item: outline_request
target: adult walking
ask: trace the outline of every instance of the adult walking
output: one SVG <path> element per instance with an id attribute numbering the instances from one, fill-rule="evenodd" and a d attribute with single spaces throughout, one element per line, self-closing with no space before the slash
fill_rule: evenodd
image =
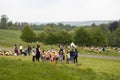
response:
<path id="1" fill-rule="evenodd" d="M 29 56 L 31 52 L 31 48 L 32 49 L 30 45 L 28 45 L 27 52 Z"/>
<path id="2" fill-rule="evenodd" d="M 63 63 L 64 59 L 65 59 L 64 54 L 63 48 L 64 47 L 60 46 L 59 53 L 59 61 Z"/>
<path id="3" fill-rule="evenodd" d="M 75 52 L 73 49 L 70 51 L 70 58 L 71 62 L 74 62 Z"/>
<path id="4" fill-rule="evenodd" d="M 15 55 L 19 55 L 17 45 L 15 43 L 14 47 L 14 51 Z"/>
<path id="5" fill-rule="evenodd" d="M 36 52 L 36 61 L 40 62 L 39 61 L 40 55 L 40 47 L 41 46 L 37 45 Z"/>
<path id="6" fill-rule="evenodd" d="M 78 52 L 76 48 L 75 51 L 74 63 L 78 63 Z"/>

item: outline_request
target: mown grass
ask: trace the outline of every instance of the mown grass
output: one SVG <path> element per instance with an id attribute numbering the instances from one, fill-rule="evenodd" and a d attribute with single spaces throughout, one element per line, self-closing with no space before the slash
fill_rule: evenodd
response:
<path id="1" fill-rule="evenodd" d="M 79 64 L 81 64 L 81 66 L 76 66 L 76 64 L 66 64 L 54 63 L 44 62 L 34 63 L 31 61 L 32 57 L 30 56 L 25 57 L 23 56 L 9 56 L 5 57 L 3 56 L 1 57 L 0 58 L 0 80 L 120 80 L 120 68 L 119 70 L 120 65 L 120 61 L 110 60 L 100 59 L 96 59 L 80 57 L 79 60 Z"/>

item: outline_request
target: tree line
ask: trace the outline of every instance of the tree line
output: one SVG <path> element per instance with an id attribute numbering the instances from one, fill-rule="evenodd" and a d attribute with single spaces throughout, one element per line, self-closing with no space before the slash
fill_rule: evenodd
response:
<path id="1" fill-rule="evenodd" d="M 88 26 L 78 26 L 64 25 L 61 23 L 57 24 L 53 24 L 55 23 L 41 25 L 29 24 L 25 22 L 19 23 L 21 22 L 17 22 L 13 23 L 12 21 L 9 21 L 9 19 L 6 15 L 2 15 L 0 19 L 0 29 L 11 29 L 22 30 L 20 38 L 24 41 L 27 42 L 35 42 L 37 41 L 42 42 L 46 44 L 64 44 L 66 45 L 71 43 L 72 42 L 80 46 L 104 46 L 102 45 L 111 46 L 120 46 L 120 21 L 116 21 L 110 22 L 106 24 L 95 25 L 97 24 L 93 23 L 92 25 Z M 42 30 L 37 34 L 33 32 L 35 31 L 32 31 L 37 29 L 38 30 Z"/>
<path id="2" fill-rule="evenodd" d="M 2 15 L 0 19 L 0 29 L 8 29 L 21 30 L 23 29 L 25 25 L 30 25 L 30 28 L 34 30 L 45 30 L 43 29 L 50 26 L 55 27 L 57 27 L 57 29 L 64 29 L 68 31 L 69 31 L 75 27 L 77 26 L 72 26 L 68 24 L 65 25 L 61 23 L 56 24 L 52 23 L 44 24 L 39 24 L 39 25 L 31 23 L 23 22 L 15 22 L 9 21 L 9 19 L 6 15 Z"/>
<path id="3" fill-rule="evenodd" d="M 108 24 L 102 24 L 98 25 L 92 24 L 91 26 L 83 27 L 85 26 L 77 27 L 75 28 L 70 31 L 68 31 L 64 29 L 57 29 L 57 27 L 53 27 L 51 26 L 47 27 L 42 31 L 40 33 L 36 34 L 34 32 L 30 27 L 29 25 L 25 26 L 23 30 L 22 31 L 21 35 L 21 39 L 26 42 L 34 42 L 38 41 L 43 43 L 46 44 L 52 44 L 50 45 L 56 44 L 54 45 L 61 44 L 67 45 L 70 44 L 72 42 L 74 42 L 76 45 L 81 46 L 120 46 L 120 21 L 114 21 L 116 22 L 112 22 Z"/>

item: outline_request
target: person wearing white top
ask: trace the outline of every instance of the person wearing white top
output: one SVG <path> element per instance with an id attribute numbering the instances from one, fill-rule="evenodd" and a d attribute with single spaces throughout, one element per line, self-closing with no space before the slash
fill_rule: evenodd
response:
<path id="1" fill-rule="evenodd" d="M 22 43 L 19 48 L 20 52 L 21 55 L 22 53 L 23 48 Z"/>
<path id="2" fill-rule="evenodd" d="M 33 45 L 32 52 L 32 57 L 33 55 L 32 61 L 35 62 L 36 54 L 36 49 Z"/>

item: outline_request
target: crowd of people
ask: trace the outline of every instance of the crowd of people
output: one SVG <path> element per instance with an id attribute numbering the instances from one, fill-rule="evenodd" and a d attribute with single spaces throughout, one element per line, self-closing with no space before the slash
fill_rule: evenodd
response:
<path id="1" fill-rule="evenodd" d="M 32 49 L 30 45 L 29 44 L 27 49 L 23 51 L 23 46 L 24 45 L 20 44 L 19 50 L 16 44 L 14 46 L 14 55 L 26 55 L 24 56 L 29 55 L 30 55 Z"/>
<path id="2" fill-rule="evenodd" d="M 22 43 L 19 48 L 18 50 L 17 45 L 14 45 L 14 51 L 15 55 L 24 55 L 24 56 L 32 54 L 31 55 L 33 56 L 32 59 L 33 62 L 37 62 L 42 61 L 42 62 L 47 61 L 54 62 L 58 63 L 56 62 L 61 62 L 62 63 L 66 61 L 66 63 L 71 63 L 69 62 L 74 63 L 78 63 L 78 53 L 77 49 L 72 47 L 73 48 L 67 48 L 66 50 L 62 47 L 64 46 L 59 46 L 59 50 L 57 50 L 57 51 L 52 48 L 48 50 L 41 50 L 39 45 L 38 44 L 35 48 L 35 46 L 31 47 L 29 44 L 27 49 L 23 51 L 23 48 Z"/>
<path id="3" fill-rule="evenodd" d="M 78 63 L 78 53 L 77 49 L 73 49 L 73 47 L 70 51 L 70 49 L 64 50 L 62 46 L 60 46 L 58 51 L 56 51 L 52 48 L 49 50 L 41 50 L 39 45 L 38 44 L 36 48 L 33 46 L 31 53 L 32 53 L 33 59 L 32 57 L 33 62 L 38 61 L 39 62 L 40 61 L 45 62 L 43 61 L 57 62 L 55 63 L 60 62 L 62 63 L 66 61 L 66 63 L 72 62 L 73 63 Z"/>
<path id="4" fill-rule="evenodd" d="M 22 49 L 24 48 L 22 44 L 21 43 L 19 47 L 17 47 L 16 43 L 14 46 L 14 50 L 8 50 L 10 51 L 6 50 L 1 50 L 0 48 L 0 55 L 13 56 L 13 55 L 16 56 L 21 55 L 23 56 L 32 55 L 32 61 L 35 62 L 39 62 L 39 61 L 43 62 L 46 61 L 59 63 L 58 62 L 64 63 L 62 62 L 71 63 L 78 63 L 78 52 L 76 48 L 72 46 L 70 46 L 66 48 L 65 48 L 61 45 L 60 44 L 57 50 L 56 50 L 53 48 L 52 48 L 48 50 L 42 50 L 40 47 L 40 45 L 38 45 L 31 47 L 29 44 L 26 49 Z M 104 47 L 97 48 L 95 47 L 84 47 L 83 50 L 86 50 L 90 52 L 97 52 L 97 53 L 101 51 L 104 52 L 104 51 L 108 51 L 108 49 Z M 114 50 L 119 51 L 120 51 L 120 49 L 117 47 L 115 47 Z"/>

